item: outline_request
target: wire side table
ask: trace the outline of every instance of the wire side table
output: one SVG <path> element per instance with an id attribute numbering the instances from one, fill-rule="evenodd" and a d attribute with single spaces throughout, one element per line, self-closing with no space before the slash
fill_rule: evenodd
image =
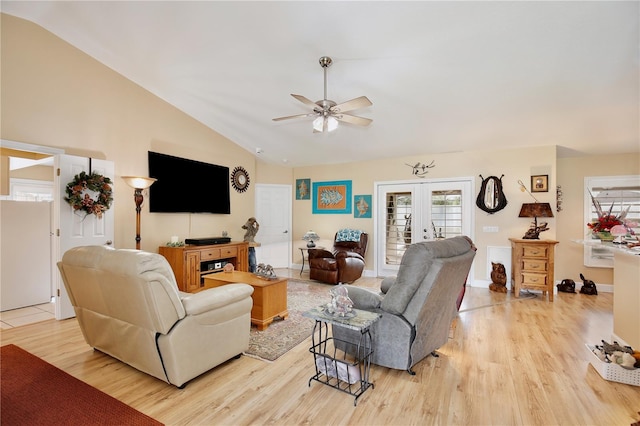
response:
<path id="1" fill-rule="evenodd" d="M 370 328 L 382 315 L 364 310 L 354 309 L 350 316 L 344 317 L 336 316 L 325 311 L 323 307 L 317 307 L 303 313 L 303 316 L 316 320 L 312 335 L 312 347 L 308 350 L 314 355 L 315 373 L 309 380 L 309 387 L 314 380 L 354 396 L 354 406 L 356 406 L 358 398 L 369 388 L 375 386 L 370 380 L 371 355 L 373 352 Z M 336 325 L 359 331 L 361 336 L 357 344 L 334 338 L 329 336 L 329 324 Z"/>

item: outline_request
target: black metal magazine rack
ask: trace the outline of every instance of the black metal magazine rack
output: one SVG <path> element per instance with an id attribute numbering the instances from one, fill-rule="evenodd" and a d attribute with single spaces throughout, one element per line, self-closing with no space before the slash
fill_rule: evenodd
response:
<path id="1" fill-rule="evenodd" d="M 375 386 L 370 380 L 370 371 L 372 348 L 372 338 L 369 329 L 372 324 L 379 319 L 380 315 L 371 312 L 354 309 L 351 315 L 345 317 L 335 316 L 318 307 L 304 313 L 304 316 L 314 319 L 315 323 L 312 335 L 312 345 L 309 350 L 314 356 L 315 373 L 309 380 L 309 387 L 314 380 L 354 396 L 354 407 L 359 397 L 369 388 Z M 361 332 L 358 344 L 330 337 L 329 324 L 335 324 Z"/>

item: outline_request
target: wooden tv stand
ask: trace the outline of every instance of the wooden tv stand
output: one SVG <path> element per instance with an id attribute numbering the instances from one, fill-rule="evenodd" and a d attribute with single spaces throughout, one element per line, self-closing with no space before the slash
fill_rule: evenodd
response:
<path id="1" fill-rule="evenodd" d="M 248 242 L 231 242 L 226 244 L 204 245 L 188 245 L 180 247 L 159 246 L 159 253 L 167 259 L 175 275 L 179 291 L 194 293 L 200 290 L 204 285 L 204 276 L 222 271 L 223 262 L 231 262 L 236 271 L 248 272 Z"/>

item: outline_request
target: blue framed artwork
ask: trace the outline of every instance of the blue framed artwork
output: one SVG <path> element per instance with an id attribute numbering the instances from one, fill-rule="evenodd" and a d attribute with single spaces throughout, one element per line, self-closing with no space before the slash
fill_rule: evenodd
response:
<path id="1" fill-rule="evenodd" d="M 352 210 L 352 182 L 348 180 L 341 181 L 313 182 L 313 203 L 312 214 L 351 214 Z"/>
<path id="2" fill-rule="evenodd" d="M 372 202 L 372 195 L 354 195 L 354 218 L 371 218 L 372 216 L 371 210 Z"/>
<path id="3" fill-rule="evenodd" d="M 311 196 L 311 186 L 310 179 L 296 179 L 296 200 L 310 200 Z"/>

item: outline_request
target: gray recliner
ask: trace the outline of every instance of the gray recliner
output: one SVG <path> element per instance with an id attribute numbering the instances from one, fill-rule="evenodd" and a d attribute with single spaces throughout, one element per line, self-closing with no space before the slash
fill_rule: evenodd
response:
<path id="1" fill-rule="evenodd" d="M 384 279 L 381 285 L 381 294 L 367 289 L 350 285 L 346 286 L 355 308 L 379 313 L 383 316 L 371 327 L 373 346 L 372 363 L 389 368 L 406 370 L 411 374 L 415 374 L 412 370 L 413 366 L 447 342 L 450 332 L 451 323 L 457 314 L 456 300 L 460 292 L 461 285 L 465 283 L 477 250 L 468 237 L 455 237 L 446 240 L 422 242 L 409 246 L 402 259 L 397 277 L 389 277 Z M 340 344 L 340 340 L 357 345 L 361 336 L 359 332 L 336 325 L 332 325 L 333 336 L 336 340 L 336 345 L 344 349 L 353 345 Z"/>

